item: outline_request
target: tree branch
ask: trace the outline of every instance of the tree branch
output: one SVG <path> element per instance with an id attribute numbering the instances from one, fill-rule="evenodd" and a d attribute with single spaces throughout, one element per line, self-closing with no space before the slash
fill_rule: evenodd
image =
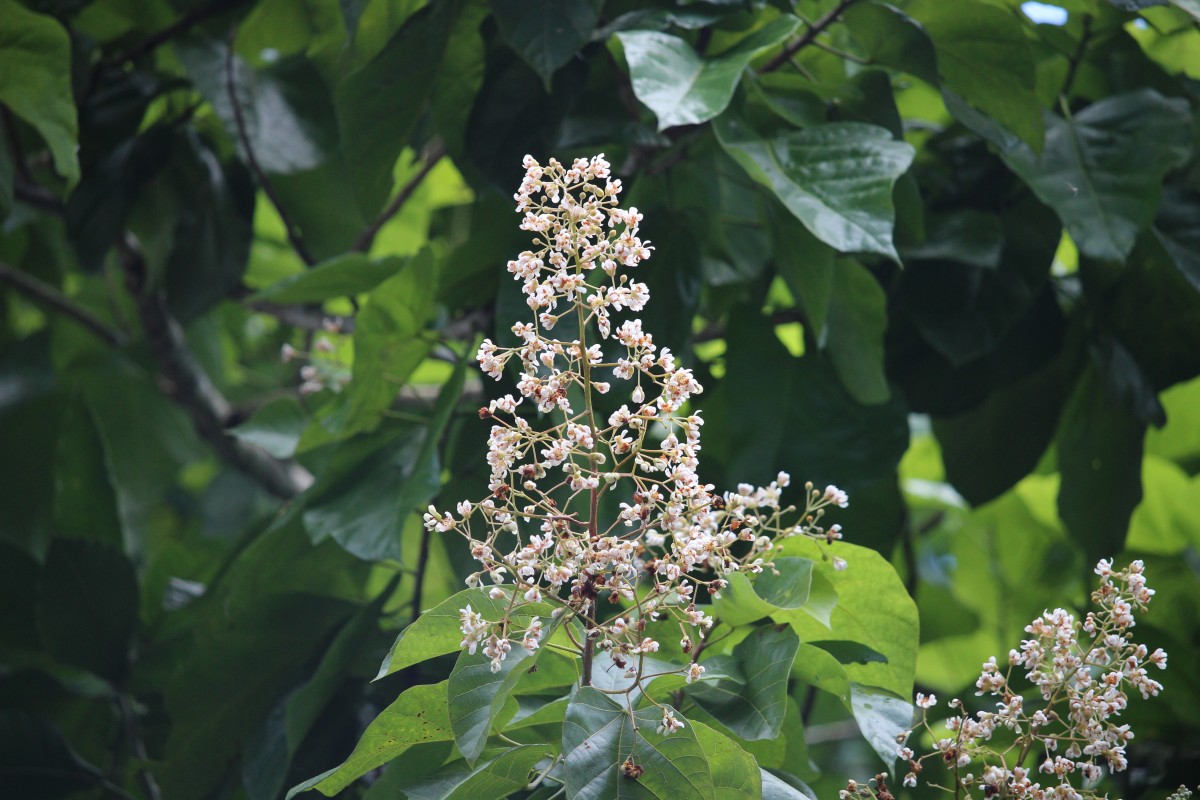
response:
<path id="1" fill-rule="evenodd" d="M 307 470 L 294 462 L 276 459 L 260 448 L 233 437 L 226 430 L 232 412 L 230 404 L 219 391 L 191 353 L 180 325 L 168 312 L 163 294 L 149 286 L 147 268 L 138 243 L 130 233 L 117 241 L 118 254 L 125 273 L 127 286 L 136 303 L 137 311 L 153 356 L 165 381 L 164 392 L 188 413 L 199 436 L 211 446 L 220 457 L 252 478 L 273 495 L 290 500 L 310 486 L 314 478 Z"/>
<path id="2" fill-rule="evenodd" d="M 441 138 L 434 138 L 424 147 L 423 164 L 419 170 L 401 189 L 380 215 L 366 227 L 351 247 L 353 252 L 368 252 L 382 226 L 398 213 L 434 167 L 446 153 L 445 146 Z"/>
<path id="3" fill-rule="evenodd" d="M 287 237 L 293 248 L 304 263 L 310 267 L 317 263 L 287 212 L 273 184 L 258 162 L 246 131 L 245 121 L 237 92 L 234 48 L 231 34 L 226 53 L 225 66 L 226 90 L 232 109 L 237 140 L 246 158 L 247 164 L 259 185 L 276 210 L 284 226 Z"/>
<path id="4" fill-rule="evenodd" d="M 1092 35 L 1091 26 L 1093 21 L 1091 15 L 1085 14 L 1082 18 L 1082 26 L 1081 37 L 1075 50 L 1069 58 L 1068 70 L 1059 93 L 1060 98 L 1066 99 L 1075 80 L 1078 68 L 1084 57 Z"/>
<path id="5" fill-rule="evenodd" d="M 129 339 L 125 332 L 113 327 L 84 307 L 79 305 L 54 287 L 35 278 L 20 270 L 0 262 L 0 281 L 7 283 L 38 304 L 59 312 L 87 329 L 113 347 L 123 347 Z"/>
<path id="6" fill-rule="evenodd" d="M 196 9 L 126 50 L 105 61 L 104 65 L 117 65 L 134 60 L 185 33 L 200 23 L 243 5 L 247 4 L 250 0 L 217 0 L 211 4 Z"/>
<path id="7" fill-rule="evenodd" d="M 847 8 L 857 0 L 842 0 L 826 14 L 811 24 L 800 37 L 790 44 L 779 54 L 769 61 L 758 70 L 759 75 L 776 70 L 788 61 L 803 48 L 814 42 L 817 36 L 836 21 Z"/>

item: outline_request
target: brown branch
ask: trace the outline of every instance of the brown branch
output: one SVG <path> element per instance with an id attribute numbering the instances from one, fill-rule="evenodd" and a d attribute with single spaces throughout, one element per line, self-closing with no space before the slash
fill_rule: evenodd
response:
<path id="1" fill-rule="evenodd" d="M 251 0 L 217 0 L 210 5 L 198 8 L 185 15 L 175 22 L 150 35 L 145 39 L 104 62 L 104 65 L 117 65 L 134 60 L 185 33 L 200 23 L 243 5 L 248 4 Z"/>
<path id="2" fill-rule="evenodd" d="M 810 24 L 802 35 L 788 46 L 780 53 L 765 64 L 758 71 L 759 75 L 774 71 L 786 63 L 802 49 L 810 44 L 812 44 L 818 35 L 835 22 L 846 9 L 857 0 L 841 0 L 834 8 L 814 22 Z"/>
<path id="3" fill-rule="evenodd" d="M 379 216 L 366 227 L 353 244 L 350 250 L 356 252 L 368 252 L 378 233 L 385 224 L 398 213 L 446 152 L 445 146 L 441 138 L 435 138 L 428 143 L 424 149 L 422 166 L 418 171 L 401 189 Z"/>
<path id="4" fill-rule="evenodd" d="M 8 283 L 34 302 L 61 313 L 102 339 L 111 346 L 119 348 L 124 346 L 129 340 L 125 332 L 110 325 L 87 309 L 76 303 L 56 288 L 0 261 L 0 282 Z"/>
<path id="5" fill-rule="evenodd" d="M 245 122 L 237 92 L 234 46 L 231 35 L 227 48 L 225 63 L 226 91 L 231 105 L 237 139 L 246 158 L 247 164 L 260 187 L 276 210 L 284 226 L 287 237 L 293 248 L 305 264 L 310 267 L 315 265 L 317 261 L 310 252 L 299 231 L 288 214 L 273 184 L 257 160 L 247 133 Z"/>
<path id="6" fill-rule="evenodd" d="M 314 478 L 305 468 L 293 462 L 274 458 L 261 448 L 242 441 L 226 432 L 232 408 L 191 353 L 180 324 L 169 314 L 162 292 L 148 285 L 148 271 L 138 243 L 130 233 L 117 241 L 118 254 L 126 276 L 127 287 L 134 300 L 145 335 L 163 379 L 163 389 L 169 398 L 188 413 L 199 436 L 213 448 L 221 458 L 253 479 L 269 492 L 283 499 L 293 498 L 310 486 Z"/>

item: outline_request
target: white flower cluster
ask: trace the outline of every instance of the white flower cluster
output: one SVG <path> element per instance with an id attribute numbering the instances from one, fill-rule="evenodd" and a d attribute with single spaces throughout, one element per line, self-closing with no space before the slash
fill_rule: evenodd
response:
<path id="1" fill-rule="evenodd" d="M 1115 720 L 1128 705 L 1128 693 L 1137 692 L 1145 699 L 1159 694 L 1163 686 L 1148 676 L 1146 666 L 1166 669 L 1167 653 L 1130 641 L 1129 631 L 1136 623 L 1132 612 L 1145 610 L 1155 592 L 1146 586 L 1143 562 L 1134 560 L 1125 570 L 1114 571 L 1111 561 L 1104 559 L 1094 568 L 1101 582 L 1091 598 L 1100 610 L 1088 613 L 1082 622 L 1061 608 L 1045 612 L 1024 629 L 1031 637 L 1009 653 L 1007 669 L 1003 670 L 994 657 L 985 662 L 976 684 L 977 695 L 999 697 L 995 710 L 968 714 L 957 698 L 949 703 L 959 714 L 945 721 L 951 736 L 937 737 L 926 722 L 925 729 L 935 737 L 936 749 L 917 760 L 909 747 L 903 745 L 897 754 L 911 766 L 903 784 L 915 787 L 925 758 L 939 759 L 954 775 L 957 796 L 977 788 L 984 797 L 1027 798 L 1031 800 L 1087 800 L 1098 797 L 1092 789 L 1105 771 L 1118 772 L 1127 768 L 1125 745 L 1135 736 L 1128 725 Z M 1026 709 L 1024 697 L 1010 687 L 1011 673 L 1018 668 L 1039 691 L 1044 703 L 1037 710 Z M 993 735 L 1005 728 L 1014 742 L 1000 751 L 990 745 Z M 933 707 L 937 698 L 918 694 L 915 703 L 923 710 Z M 1039 761 L 1036 771 L 1021 766 L 1031 754 Z M 1011 767 L 1006 755 L 1015 754 Z M 974 764 L 979 774 L 967 771 Z"/>
<path id="2" fill-rule="evenodd" d="M 602 156 L 543 166 L 527 155 L 525 177 L 515 197 L 523 229 L 535 233 L 535 246 L 508 263 L 508 270 L 520 283 L 536 319 L 511 326 L 518 344 L 506 348 L 485 339 L 476 356 L 484 373 L 498 380 L 515 364 L 518 396 L 504 395 L 479 411 L 492 425 L 488 439 L 489 495 L 479 503 L 461 502 L 455 515 L 430 507 L 424 522 L 429 529 L 464 534 L 482 568 L 467 580 L 469 586 L 495 585 L 490 594 L 509 609 L 502 619 L 487 620 L 468 607 L 462 611 L 463 647 L 483 646 L 498 671 L 511 643 L 535 647 L 543 632 L 539 619 L 526 631 L 513 630 L 512 620 L 525 603 L 551 603 L 561 624 L 573 618 L 582 623 L 579 651 L 587 661 L 595 647 L 611 653 L 613 662 L 640 680 L 642 657 L 659 649 L 658 641 L 645 633 L 649 623 L 674 619 L 684 631 L 685 651 L 690 649 L 689 627 L 705 631 L 713 622 L 697 602 L 697 592 L 719 593 L 729 572 L 769 569 L 780 539 L 801 535 L 830 542 L 841 537 L 840 526 L 819 527 L 826 506 L 848 504 L 846 494 L 833 485 L 822 491 L 807 485 L 798 523 L 782 521 L 798 509 L 782 504 L 781 493 L 791 480 L 784 472 L 766 487 L 741 486 L 721 495 L 698 477 L 702 418 L 688 411 L 689 401 L 703 390 L 690 369 L 680 366 L 668 348 L 660 348 L 638 318 L 614 320 L 616 313 L 640 311 L 649 299 L 648 287 L 622 273 L 649 259 L 653 248 L 638 237 L 641 213 L 617 206 L 621 185 Z M 595 406 L 596 396 L 608 394 L 616 381 L 630 383 L 629 401 L 604 416 Z M 700 678 L 703 666 L 686 667 L 688 682 Z M 664 718 L 667 732 L 683 724 Z M 599 608 L 602 600 L 613 610 L 606 618 Z M 549 333 L 562 328 L 571 331 L 560 339 Z M 612 517 L 601 520 L 602 504 Z"/>

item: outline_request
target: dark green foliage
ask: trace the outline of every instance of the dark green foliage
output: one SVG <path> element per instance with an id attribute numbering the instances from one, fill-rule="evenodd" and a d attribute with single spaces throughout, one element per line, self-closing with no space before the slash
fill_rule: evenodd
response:
<path id="1" fill-rule="evenodd" d="M 0 793 L 7 797 L 273 798 L 310 789 L 347 798 L 579 797 L 835 797 L 856 757 L 889 759 L 909 720 L 911 688 L 969 694 L 980 661 L 1016 646 L 1031 615 L 1082 600 L 1086 568 L 1099 557 L 1143 557 L 1164 587 L 1147 626 L 1172 653 L 1168 709 L 1137 712 L 1136 776 L 1112 785 L 1113 796 L 1158 798 L 1156 764 L 1196 775 L 1196 707 L 1200 529 L 1200 60 L 1200 7 L 1192 0 L 1064 0 L 1066 25 L 1034 25 L 1015 0 L 829 0 L 647 3 L 636 0 L 91 0 L 0 0 L 0 690 Z M 528 245 L 511 203 L 525 153 L 564 160 L 606 152 L 657 251 L 642 274 L 654 297 L 641 319 L 705 385 L 702 478 L 725 489 L 791 472 L 790 503 L 807 480 L 848 489 L 844 544 L 796 546 L 754 582 L 739 576 L 708 609 L 723 620 L 702 655 L 704 681 L 663 674 L 624 704 L 625 670 L 601 655 L 593 688 L 579 688 L 575 663 L 553 647 L 513 654 L 497 674 L 482 655 L 459 654 L 461 607 L 500 612 L 503 602 L 461 582 L 477 566 L 459 539 L 423 530 L 419 515 L 486 492 L 487 401 L 516 387 L 480 377 L 471 360 L 481 337 L 512 341 L 511 325 L 529 313 L 503 265 Z M 863 736 L 829 746 L 805 727 L 854 720 Z M 645 663 L 656 672 L 688 657 L 674 632 Z M 676 706 L 687 728 L 662 737 L 659 703 Z M 620 772 L 627 756 L 645 771 L 635 780 Z"/>

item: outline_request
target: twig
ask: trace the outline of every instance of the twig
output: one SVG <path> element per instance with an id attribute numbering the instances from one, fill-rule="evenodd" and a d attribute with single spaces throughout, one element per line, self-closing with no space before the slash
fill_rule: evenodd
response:
<path id="1" fill-rule="evenodd" d="M 191 353 L 180 325 L 169 313 L 162 293 L 148 286 L 147 268 L 136 239 L 128 233 L 117 241 L 118 254 L 147 339 L 164 381 L 164 393 L 189 414 L 198 434 L 226 461 L 246 474 L 275 496 L 285 499 L 293 498 L 313 483 L 313 476 L 298 463 L 274 458 L 262 449 L 231 436 L 226 430 L 232 411 L 229 403 L 215 386 Z"/>
<path id="2" fill-rule="evenodd" d="M 193 28 L 198 24 L 249 2 L 249 0 L 217 0 L 210 5 L 198 8 L 128 49 L 105 61 L 104 65 L 118 65 L 136 59 Z"/>
<path id="3" fill-rule="evenodd" d="M 444 142 L 438 137 L 428 143 L 424 150 L 422 167 L 401 189 L 379 216 L 367 226 L 352 245 L 351 250 L 355 252 L 368 252 L 381 228 L 398 213 L 446 152 Z"/>
<path id="4" fill-rule="evenodd" d="M 227 47 L 225 63 L 226 89 L 232 109 L 237 139 L 245 155 L 247 164 L 259 185 L 276 210 L 284 226 L 287 237 L 293 248 L 305 264 L 310 267 L 317 263 L 287 212 L 273 184 L 258 162 L 247 134 L 245 122 L 237 92 L 234 46 L 232 34 Z"/>
<path id="5" fill-rule="evenodd" d="M 1082 26 L 1081 37 L 1075 50 L 1069 58 L 1069 67 L 1059 94 L 1060 98 L 1066 98 L 1074 82 L 1078 68 L 1084 56 L 1091 37 L 1091 29 L 1092 19 L 1091 15 L 1084 14 L 1082 18 Z"/>
<path id="6" fill-rule="evenodd" d="M 81 325 L 113 347 L 123 347 L 127 342 L 129 337 L 124 332 L 108 324 L 90 311 L 76 303 L 56 288 L 4 263 L 0 262 L 0 280 L 11 285 L 35 302 L 59 312 Z"/>
<path id="7" fill-rule="evenodd" d="M 136 771 L 143 788 L 146 800 L 161 800 L 161 791 L 154 776 L 147 767 L 150 762 L 135 711 L 129 698 L 123 692 L 119 692 L 117 698 L 118 709 L 124 726 L 124 733 L 131 751 L 139 763 Z"/>
<path id="8" fill-rule="evenodd" d="M 817 36 L 837 20 L 846 9 L 857 0 L 842 0 L 826 14 L 810 24 L 802 35 L 759 69 L 757 73 L 762 74 L 774 71 L 790 60 L 795 54 L 808 45 L 814 42 Z"/>

